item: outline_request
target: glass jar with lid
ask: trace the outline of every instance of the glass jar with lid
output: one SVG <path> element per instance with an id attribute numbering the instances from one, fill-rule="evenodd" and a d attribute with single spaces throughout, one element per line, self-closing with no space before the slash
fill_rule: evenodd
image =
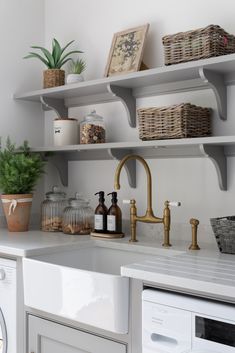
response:
<path id="1" fill-rule="evenodd" d="M 52 191 L 47 192 L 46 195 L 46 199 L 42 202 L 41 215 L 41 228 L 43 231 L 50 232 L 55 232 L 62 231 L 62 216 L 64 208 L 68 205 L 67 204 L 66 193 L 61 191 L 57 186 L 53 186 Z"/>
<path id="2" fill-rule="evenodd" d="M 69 206 L 65 208 L 63 214 L 63 218 L 62 229 L 65 234 L 79 235 L 83 235 L 90 234 L 93 229 L 93 225 L 94 211 L 90 206 L 88 200 L 82 198 L 80 194 L 76 193 L 74 198 L 69 199 Z"/>
<path id="3" fill-rule="evenodd" d="M 95 110 L 90 113 L 90 114 L 86 116 L 82 122 L 80 124 L 80 144 L 84 144 L 105 143 L 105 126 L 103 117 L 99 116 L 96 112 Z"/>

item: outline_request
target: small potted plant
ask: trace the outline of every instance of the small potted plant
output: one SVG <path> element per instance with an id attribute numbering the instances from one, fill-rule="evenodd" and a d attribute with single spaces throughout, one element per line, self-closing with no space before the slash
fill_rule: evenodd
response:
<path id="1" fill-rule="evenodd" d="M 66 80 L 67 84 L 72 83 L 80 82 L 84 81 L 84 78 L 82 74 L 85 70 L 86 69 L 86 65 L 85 61 L 81 59 L 76 59 L 78 60 L 72 60 L 69 67 L 69 73 Z"/>
<path id="2" fill-rule="evenodd" d="M 65 53 L 66 49 L 74 42 L 74 40 L 69 42 L 66 46 L 62 48 L 58 41 L 54 38 L 52 41 L 52 50 L 51 52 L 45 48 L 38 46 L 34 46 L 30 47 L 41 51 L 41 55 L 36 52 L 30 52 L 28 56 L 23 57 L 26 59 L 30 58 L 34 58 L 38 59 L 46 65 L 48 69 L 44 71 L 43 80 L 43 88 L 47 88 L 64 85 L 65 81 L 65 71 L 61 69 L 64 64 L 71 60 L 72 60 L 71 55 L 73 54 L 82 53 L 81 51 L 75 50 Z"/>
<path id="3" fill-rule="evenodd" d="M 32 192 L 40 176 L 42 175 L 44 167 L 44 163 L 40 155 L 40 154 L 30 152 L 27 141 L 26 140 L 22 146 L 16 149 L 15 144 L 12 144 L 9 137 L 6 142 L 6 148 L 0 151 L 0 189 L 4 192 L 1 196 L 4 211 L 9 231 L 16 232 L 28 231 L 32 198 L 33 197 Z"/>

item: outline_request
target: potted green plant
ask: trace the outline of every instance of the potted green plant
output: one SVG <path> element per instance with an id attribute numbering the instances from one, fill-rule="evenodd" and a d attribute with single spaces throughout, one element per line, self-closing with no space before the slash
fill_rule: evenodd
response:
<path id="1" fill-rule="evenodd" d="M 82 59 L 78 59 L 76 60 L 72 60 L 69 67 L 69 73 L 66 80 L 67 84 L 71 83 L 80 82 L 84 81 L 84 78 L 82 74 L 85 71 L 86 67 L 86 62 Z"/>
<path id="2" fill-rule="evenodd" d="M 22 146 L 16 149 L 15 144 L 11 143 L 10 138 L 7 138 L 5 149 L 0 150 L 0 188 L 3 193 L 1 196 L 4 211 L 9 231 L 14 232 L 28 231 L 32 198 L 33 197 L 32 193 L 35 186 L 44 169 L 44 162 L 39 154 L 30 152 L 27 141 L 26 140 Z"/>
<path id="3" fill-rule="evenodd" d="M 66 49 L 75 41 L 71 41 L 62 48 L 58 41 L 54 38 L 52 41 L 52 52 L 43 47 L 37 46 L 32 46 L 31 48 L 41 51 L 41 55 L 37 52 L 31 52 L 23 59 L 34 58 L 38 59 L 46 65 L 48 69 L 44 71 L 43 78 L 43 88 L 47 88 L 64 85 L 65 81 L 65 71 L 61 69 L 68 61 L 72 60 L 71 55 L 73 54 L 82 53 L 81 51 L 75 50 L 65 53 Z"/>

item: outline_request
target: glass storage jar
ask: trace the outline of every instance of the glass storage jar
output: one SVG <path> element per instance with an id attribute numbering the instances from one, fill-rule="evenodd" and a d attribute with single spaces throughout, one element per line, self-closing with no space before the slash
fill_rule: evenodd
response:
<path id="1" fill-rule="evenodd" d="M 44 231 L 49 232 L 53 232 L 62 231 L 62 217 L 63 211 L 67 204 L 66 194 L 60 190 L 57 186 L 53 186 L 52 191 L 46 193 L 46 199 L 42 202 L 41 215 L 41 229 Z"/>
<path id="2" fill-rule="evenodd" d="M 90 113 L 90 114 L 86 116 L 82 122 L 80 124 L 80 144 L 88 144 L 101 143 L 105 143 L 105 127 L 104 120 L 101 116 L 97 115 L 95 110 Z"/>
<path id="3" fill-rule="evenodd" d="M 76 235 L 74 234 L 83 235 L 90 234 L 93 229 L 93 225 L 94 211 L 90 206 L 88 200 L 83 199 L 79 193 L 76 193 L 74 198 L 69 199 L 69 206 L 65 208 L 63 214 L 63 218 L 62 229 L 65 234 L 71 234 Z"/>

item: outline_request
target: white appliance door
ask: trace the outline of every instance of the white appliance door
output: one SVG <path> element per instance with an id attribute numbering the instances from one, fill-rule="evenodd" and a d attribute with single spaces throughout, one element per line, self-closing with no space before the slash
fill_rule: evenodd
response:
<path id="1" fill-rule="evenodd" d="M 0 310 L 0 353 L 7 353 L 7 334 L 5 322 L 1 309 Z"/>
<path id="2" fill-rule="evenodd" d="M 143 353 L 180 353 L 189 352 L 191 349 L 191 334 L 192 330 L 191 325 L 191 312 L 162 305 L 145 301 L 143 301 L 143 310 L 142 314 L 143 324 L 142 331 Z"/>

